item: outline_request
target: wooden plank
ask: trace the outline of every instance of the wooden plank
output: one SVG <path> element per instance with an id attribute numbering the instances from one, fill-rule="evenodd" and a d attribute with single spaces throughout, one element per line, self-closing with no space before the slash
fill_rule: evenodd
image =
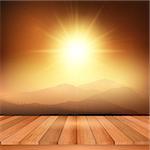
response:
<path id="1" fill-rule="evenodd" d="M 0 116 L 0 121 L 1 121 L 10 117 L 11 116 L 2 116 L 1 118 Z"/>
<path id="2" fill-rule="evenodd" d="M 61 116 L 56 119 L 56 120 L 48 130 L 42 138 L 39 143 L 42 145 L 45 144 L 58 144 L 58 141 L 63 128 L 67 117 L 65 116 Z"/>
<path id="3" fill-rule="evenodd" d="M 57 116 L 49 116 L 51 117 L 47 117 L 49 118 L 47 119 L 34 130 L 23 139 L 20 143 L 20 144 L 27 145 L 38 145 L 40 140 L 42 137 L 47 131 L 51 126 L 53 123 L 57 118 Z"/>
<path id="4" fill-rule="evenodd" d="M 106 118 L 118 128 L 127 136 L 134 141 L 135 144 L 149 144 L 149 142 L 147 138 L 131 128 L 127 125 L 115 118 L 116 117 L 110 116 L 106 116 Z"/>
<path id="5" fill-rule="evenodd" d="M 41 116 L 35 119 L 35 120 L 28 124 L 24 127 L 14 134 L 10 136 L 1 142 L 3 146 L 4 145 L 12 145 L 19 144 L 20 141 L 32 131 L 37 127 L 44 121 L 49 117 L 47 116 Z"/>
<path id="6" fill-rule="evenodd" d="M 24 120 L 21 122 L 11 127 L 0 134 L 0 142 L 5 139 L 12 135 L 13 134 L 17 132 L 22 128 L 27 125 L 27 124 L 31 122 L 38 117 L 36 116 L 37 117 L 33 116 L 35 117 L 31 116 L 33 117 L 29 117 Z"/>
<path id="7" fill-rule="evenodd" d="M 88 122 L 95 138 L 96 140 L 96 144 L 105 145 L 113 145 L 114 143 L 113 139 L 112 139 L 105 129 L 99 122 L 96 118 L 97 117 L 89 116 L 88 117 L 87 116 Z"/>
<path id="8" fill-rule="evenodd" d="M 46 145 L 44 146 L 0 146 L 0 149 L 5 150 L 149 150 L 149 146 L 140 146 L 142 145 L 136 146 L 125 146 L 127 145 L 123 146 L 124 145 L 120 146 L 97 146 L 89 145 L 91 146 L 87 145 L 58 145 L 60 146 L 56 145 L 50 145 L 46 146 Z"/>
<path id="9" fill-rule="evenodd" d="M 134 122 L 132 122 L 123 116 L 117 116 L 115 117 L 124 123 L 138 132 L 144 136 L 148 138 L 150 138 L 149 135 L 149 134 L 148 130 L 140 126 Z"/>
<path id="10" fill-rule="evenodd" d="M 85 116 L 78 116 L 77 119 L 77 144 L 96 144 L 95 138 L 94 137 L 92 133 L 86 118 Z"/>
<path id="11" fill-rule="evenodd" d="M 115 142 L 116 145 L 128 145 L 133 144 L 133 141 L 122 132 L 113 124 L 103 116 L 97 116 L 98 121 L 99 121 L 109 134 Z"/>
<path id="12" fill-rule="evenodd" d="M 5 124 L 2 124 L 0 127 L 0 133 L 3 132 L 9 128 L 19 123 L 29 117 L 27 116 L 25 116 L 21 117 L 20 115 L 20 117 L 13 120 Z M 10 119 L 9 117 L 8 119 Z M 6 120 L 7 120 L 7 119 L 6 118 Z M 4 119 L 4 121 L 5 121 L 5 120 Z"/>
<path id="13" fill-rule="evenodd" d="M 145 117 L 143 118 L 150 119 L 150 115 L 146 116 L 142 116 Z"/>
<path id="14" fill-rule="evenodd" d="M 147 130 L 148 123 L 142 119 L 140 120 L 141 117 L 147 119 L 145 116 L 117 116 L 113 117 L 109 116 L 105 117 L 101 116 L 96 117 L 90 116 L 84 117 L 86 116 L 71 116 L 67 117 L 63 116 L 57 118 L 57 116 L 51 116 L 56 118 L 52 121 L 50 118 L 52 117 L 44 116 L 48 118 L 42 121 L 38 125 L 34 122 L 37 120 L 36 118 L 31 120 L 29 116 L 22 117 L 18 116 L 9 116 L 11 117 L 5 116 L 8 118 L 1 120 L 2 124 L 0 127 L 1 132 L 3 136 L 0 134 L 0 141 L 4 144 L 25 144 L 29 145 L 36 144 L 34 145 L 43 144 L 60 144 L 60 148 L 64 144 L 72 145 L 79 144 L 85 144 L 93 145 L 97 144 L 101 145 L 105 144 L 112 148 L 111 143 L 106 143 L 107 139 L 104 135 L 108 133 L 108 135 L 112 141 L 114 141 L 117 146 L 121 143 L 121 145 L 128 144 L 126 145 L 137 144 L 144 144 L 142 145 L 150 144 L 148 138 L 148 128 Z M 16 120 L 19 120 L 20 117 L 22 120 L 15 123 Z M 59 119 L 65 117 L 67 119 Z M 4 131 L 1 128 L 1 126 L 3 126 Z M 28 122 L 25 123 L 25 120 L 28 120 Z M 103 118 L 102 120 L 97 118 Z M 46 140 L 43 140 L 44 136 Z M 122 135 L 117 135 L 120 133 Z M 80 137 L 80 140 L 77 138 Z M 117 129 L 113 128 L 116 127 Z M 5 128 L 6 125 L 6 130 Z M 4 140 L 3 138 L 4 135 Z"/>
<path id="15" fill-rule="evenodd" d="M 142 127 L 147 129 L 150 130 L 149 124 L 141 121 L 141 120 L 138 119 L 134 117 L 130 116 L 124 116 L 124 117 L 133 122 L 134 122 L 139 125 L 142 126 Z"/>
<path id="16" fill-rule="evenodd" d="M 2 125 L 12 121 L 20 117 L 21 116 L 13 116 L 11 117 L 10 117 L 6 119 L 1 121 L 0 124 L 0 129 Z"/>
<path id="17" fill-rule="evenodd" d="M 148 118 L 147 118 L 144 116 L 133 116 L 136 118 L 146 123 L 150 123 Z"/>
<path id="18" fill-rule="evenodd" d="M 58 144 L 76 144 L 77 142 L 77 129 L 76 131 L 77 125 L 77 117 L 75 116 L 68 116 L 62 132 L 58 142 Z"/>

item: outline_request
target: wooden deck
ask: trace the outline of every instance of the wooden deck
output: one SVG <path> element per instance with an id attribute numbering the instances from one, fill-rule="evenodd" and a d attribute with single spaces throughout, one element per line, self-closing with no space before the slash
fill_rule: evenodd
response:
<path id="1" fill-rule="evenodd" d="M 148 150 L 148 146 L 150 143 L 149 130 L 150 132 L 149 123 L 149 116 L 0 116 L 0 144 L 1 144 L 0 148 L 5 148 L 5 150 L 9 149 L 13 150 L 26 149 L 41 149 L 47 150 L 49 146 L 57 150 L 57 149 L 64 148 L 73 150 L 77 146 L 82 149 L 83 145 L 85 150 L 92 149 L 93 145 L 95 149 L 101 149 L 105 150 L 109 149 L 113 150 L 115 147 L 115 150 L 118 148 L 120 150 L 132 149 L 141 150 Z M 71 149 L 68 147 L 72 145 Z"/>

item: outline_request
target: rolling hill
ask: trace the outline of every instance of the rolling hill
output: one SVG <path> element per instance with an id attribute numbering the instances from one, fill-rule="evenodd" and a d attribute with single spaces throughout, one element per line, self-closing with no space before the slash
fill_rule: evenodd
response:
<path id="1" fill-rule="evenodd" d="M 83 84 L 79 86 L 81 89 L 92 90 L 96 90 L 100 92 L 103 92 L 113 88 L 118 88 L 123 86 L 125 86 L 121 84 L 111 80 L 105 79 L 101 79 L 103 80 L 96 80 L 96 81 L 85 84 Z"/>
<path id="2" fill-rule="evenodd" d="M 84 85 L 78 87 L 73 85 L 67 84 L 62 84 L 54 87 L 43 89 L 36 91 L 23 93 L 19 95 L 11 97 L 4 99 L 1 103 L 1 113 L 9 114 L 133 114 L 131 113 L 138 114 L 147 114 L 149 111 L 149 103 L 148 98 L 146 99 L 143 98 L 131 88 L 125 87 L 122 85 L 109 80 L 100 80 Z M 102 90 L 100 89 L 105 88 Z"/>
<path id="3" fill-rule="evenodd" d="M 81 114 L 134 114 L 132 113 L 136 114 L 138 112 L 132 110 L 121 107 L 103 100 L 83 100 L 85 101 L 75 102 L 67 102 L 59 104 L 53 105 L 48 105 L 40 104 L 36 103 L 19 105 L 11 103 L 4 101 L 1 102 L 1 114 L 6 115 L 39 115 L 56 114 L 60 115 L 65 114 L 72 114 L 76 115 Z"/>

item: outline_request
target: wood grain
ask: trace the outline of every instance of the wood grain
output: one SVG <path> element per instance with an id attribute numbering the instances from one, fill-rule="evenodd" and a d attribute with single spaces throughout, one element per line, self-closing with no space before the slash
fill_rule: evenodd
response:
<path id="1" fill-rule="evenodd" d="M 144 116 L 133 116 L 136 118 L 144 122 L 149 123 L 149 118 L 147 118 Z"/>
<path id="2" fill-rule="evenodd" d="M 41 146 L 42 145 L 53 144 L 58 144 L 58 141 L 63 128 L 67 117 L 65 116 L 61 116 L 56 119 L 56 120 L 45 134 L 40 141 Z"/>
<path id="3" fill-rule="evenodd" d="M 133 140 L 135 144 L 149 144 L 149 143 L 148 139 L 144 136 L 142 135 L 138 132 L 134 130 L 127 125 L 122 122 L 111 116 L 107 116 L 106 118 L 110 121 L 118 128 L 127 136 L 131 139 L 132 139 L 132 142 Z"/>
<path id="4" fill-rule="evenodd" d="M 121 120 L 123 124 L 124 123 L 130 127 L 138 132 L 144 136 L 148 138 L 150 138 L 149 133 L 150 132 L 146 129 L 140 126 L 134 122 L 129 121 L 128 119 L 123 116 L 116 116 L 116 118 L 120 120 L 120 122 Z"/>
<path id="5" fill-rule="evenodd" d="M 1 121 L 0 123 L 0 127 L 4 124 L 5 124 L 9 122 L 10 122 L 11 125 L 11 121 L 12 121 L 16 119 L 22 117 L 20 116 L 13 116 L 11 117 L 10 117 Z"/>
<path id="6" fill-rule="evenodd" d="M 93 134 L 90 128 L 86 118 L 85 116 L 77 116 L 77 144 L 96 144 L 96 142 Z"/>
<path id="7" fill-rule="evenodd" d="M 85 145 L 65 145 L 67 146 L 62 145 L 56 146 L 58 145 L 53 146 L 55 145 L 51 146 L 49 145 L 47 146 L 0 146 L 0 149 L 3 150 L 149 150 L 149 146 L 109 146 L 111 145 L 107 146 L 95 146 L 87 145 L 89 146 Z"/>
<path id="8" fill-rule="evenodd" d="M 0 118 L 0 122 L 1 121 L 5 119 L 10 118 L 10 116 L 1 116 Z"/>
<path id="9" fill-rule="evenodd" d="M 61 146 L 78 145 L 90 146 L 95 145 L 103 146 L 107 145 L 108 147 L 112 145 L 118 146 L 121 145 L 123 146 L 126 145 L 130 146 L 135 145 L 141 146 L 142 145 L 150 145 L 150 137 L 149 139 L 150 130 L 148 129 L 149 125 L 148 116 L 89 116 L 3 116 L 0 118 L 4 118 L 0 122 L 0 144 L 5 145 L 29 145 L 38 145 L 36 146 L 43 145 L 57 145 Z"/>
<path id="10" fill-rule="evenodd" d="M 57 118 L 57 116 L 49 116 L 51 117 L 47 117 L 49 118 L 47 119 L 34 130 L 28 134 L 29 135 L 25 137 L 20 143 L 24 145 L 38 145 L 40 140 L 42 137 L 47 131 L 51 126 L 53 123 Z"/>
<path id="11" fill-rule="evenodd" d="M 58 144 L 76 144 L 77 142 L 77 117 L 75 116 L 68 116 L 62 132 L 58 142 Z"/>
<path id="12" fill-rule="evenodd" d="M 95 138 L 96 140 L 96 144 L 105 145 L 110 145 L 114 144 L 114 142 L 110 135 L 108 133 L 105 129 L 99 122 L 96 118 L 92 116 L 88 116 L 87 119 L 88 117 L 88 122 Z"/>
<path id="13" fill-rule="evenodd" d="M 0 133 L 15 125 L 24 120 L 28 118 L 27 116 L 21 117 L 20 115 L 20 117 L 13 120 L 9 122 L 4 123 L 6 124 L 1 124 L 0 129 Z M 12 118 L 7 118 L 9 119 L 13 118 L 11 117 Z M 4 119 L 3 121 L 5 121 Z M 7 119 L 6 118 L 6 120 L 7 120 Z"/>
<path id="14" fill-rule="evenodd" d="M 139 125 L 142 126 L 142 127 L 147 129 L 150 130 L 149 125 L 149 124 L 142 121 L 132 116 L 123 116 L 132 122 L 134 122 Z"/>
<path id="15" fill-rule="evenodd" d="M 29 123 L 33 121 L 33 120 L 37 118 L 38 117 L 33 116 L 35 117 L 29 117 L 24 120 L 21 122 L 11 127 L 0 134 L 0 142 L 1 142 L 8 137 L 12 135 L 18 131 Z"/>
<path id="16" fill-rule="evenodd" d="M 133 144 L 133 141 L 120 130 L 113 124 L 108 120 L 104 117 L 102 116 L 97 116 L 98 121 L 99 121 L 110 135 L 113 139 L 114 140 L 116 145 L 128 145 Z"/>
<path id="17" fill-rule="evenodd" d="M 33 130 L 37 127 L 44 121 L 49 117 L 47 116 L 41 116 L 39 117 L 24 127 L 14 134 L 10 136 L 1 142 L 2 144 L 6 145 L 10 144 L 8 145 L 11 145 L 19 144 L 20 141 Z"/>

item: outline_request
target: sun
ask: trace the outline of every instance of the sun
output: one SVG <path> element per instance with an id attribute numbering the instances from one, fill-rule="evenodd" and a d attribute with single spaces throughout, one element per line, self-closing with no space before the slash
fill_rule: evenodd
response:
<path id="1" fill-rule="evenodd" d="M 88 57 L 90 50 L 90 42 L 88 38 L 87 38 L 83 32 L 79 32 L 69 36 L 69 37 L 65 39 L 63 43 L 64 43 L 62 47 L 63 47 L 65 55 L 65 58 L 69 60 L 71 64 L 72 63 L 82 63 L 86 61 Z"/>
<path id="2" fill-rule="evenodd" d="M 103 53 L 111 53 L 120 52 L 120 50 L 106 49 L 105 48 L 105 43 L 108 41 L 104 41 L 113 30 L 106 30 L 105 32 L 99 27 L 101 26 L 97 26 L 96 22 L 98 18 L 101 11 L 98 11 L 95 16 L 88 21 L 83 19 L 81 20 L 79 19 L 79 15 L 77 11 L 75 14 L 71 14 L 74 16 L 72 21 L 72 19 L 68 18 L 68 19 L 64 21 L 60 18 L 56 16 L 57 26 L 58 26 L 57 30 L 56 30 L 49 32 L 44 32 L 48 38 L 49 42 L 49 48 L 45 50 L 34 50 L 34 52 L 49 53 L 50 63 L 53 56 L 54 59 L 55 57 L 55 61 L 60 62 L 61 62 L 61 66 L 63 63 L 67 68 L 69 65 L 69 69 L 74 67 L 77 68 L 84 68 L 82 67 L 89 65 L 92 61 L 96 62 L 98 57 L 98 59 L 104 56 L 100 55 Z"/>

